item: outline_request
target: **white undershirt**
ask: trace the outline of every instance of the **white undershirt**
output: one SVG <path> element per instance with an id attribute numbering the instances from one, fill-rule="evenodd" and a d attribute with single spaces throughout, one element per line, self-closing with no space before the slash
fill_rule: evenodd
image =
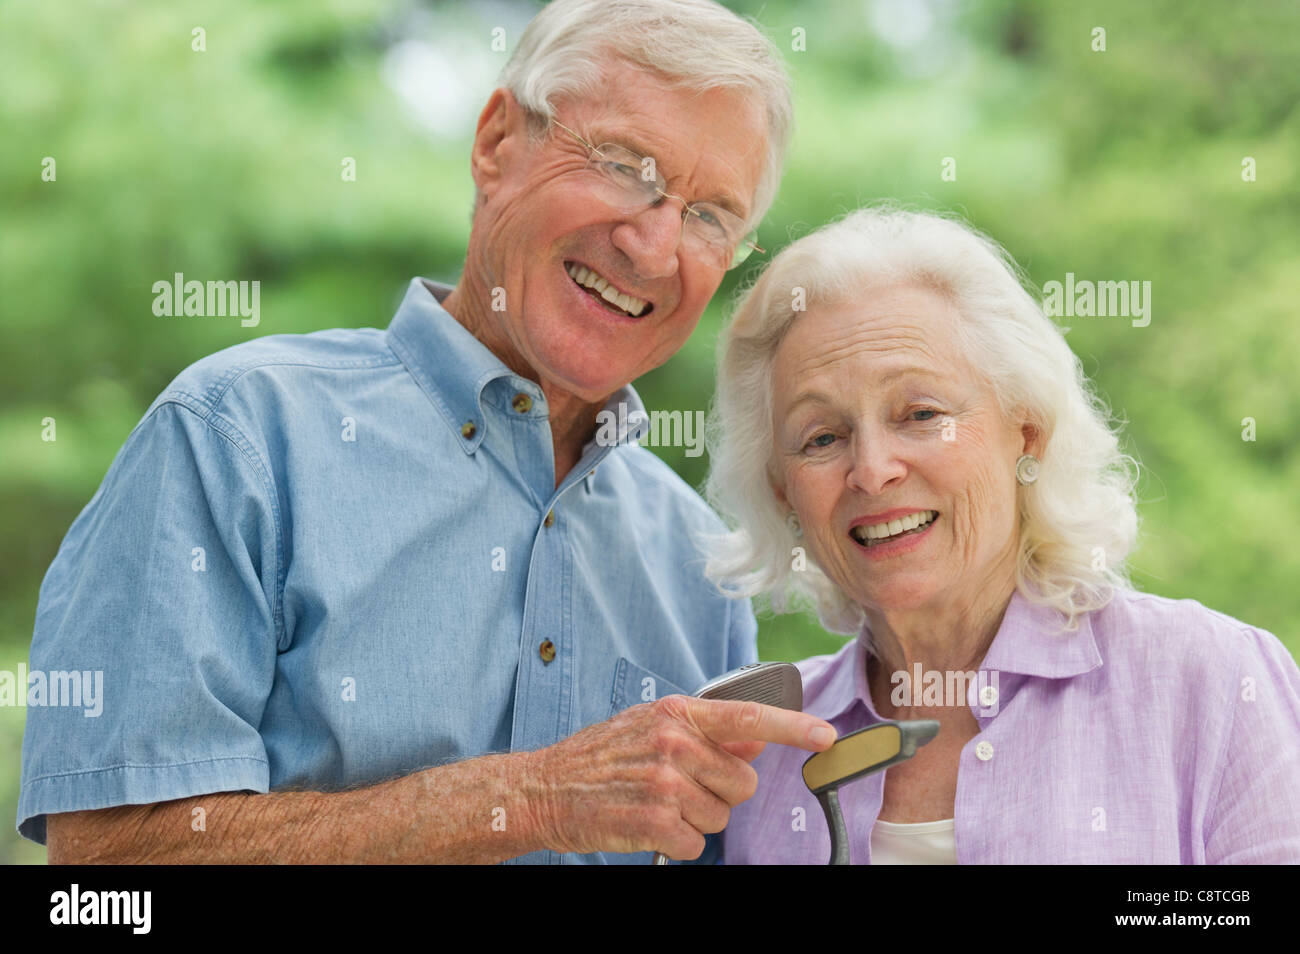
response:
<path id="1" fill-rule="evenodd" d="M 871 835 L 871 861 L 872 865 L 889 864 L 957 864 L 954 830 L 955 819 L 950 819 L 918 823 L 893 823 L 877 819 Z"/>

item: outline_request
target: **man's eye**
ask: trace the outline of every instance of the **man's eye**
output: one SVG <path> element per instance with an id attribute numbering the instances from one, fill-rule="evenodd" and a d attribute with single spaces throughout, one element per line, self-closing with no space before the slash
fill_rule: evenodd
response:
<path id="1" fill-rule="evenodd" d="M 701 209 L 696 206 L 695 211 L 697 216 L 702 223 L 714 228 L 721 228 L 721 224 L 718 217 L 707 208 Z"/>
<path id="2" fill-rule="evenodd" d="M 603 164 L 607 173 L 613 177 L 619 179 L 625 179 L 634 182 L 640 181 L 639 171 L 635 167 L 621 163 L 611 161 Z"/>
<path id="3" fill-rule="evenodd" d="M 707 207 L 692 207 L 694 218 L 698 225 L 716 241 L 725 242 L 734 242 L 735 238 L 729 232 L 721 217 Z"/>

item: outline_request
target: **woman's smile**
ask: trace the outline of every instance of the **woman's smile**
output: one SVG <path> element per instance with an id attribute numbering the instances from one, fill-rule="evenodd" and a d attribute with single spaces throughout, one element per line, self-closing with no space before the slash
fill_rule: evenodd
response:
<path id="1" fill-rule="evenodd" d="M 939 512 L 934 510 L 923 510 L 885 521 L 877 521 L 873 518 L 859 518 L 851 527 L 848 534 L 855 547 L 865 556 L 871 559 L 881 559 L 910 552 L 923 544 L 940 518 Z"/>

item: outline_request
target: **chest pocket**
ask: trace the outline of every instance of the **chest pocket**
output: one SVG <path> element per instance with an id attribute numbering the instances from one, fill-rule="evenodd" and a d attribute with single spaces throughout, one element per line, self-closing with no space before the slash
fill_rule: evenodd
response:
<path id="1" fill-rule="evenodd" d="M 682 688 L 651 671 L 632 662 L 625 657 L 621 657 L 616 665 L 611 696 L 610 717 L 631 706 L 653 701 L 664 696 L 674 694 L 689 694 Z"/>

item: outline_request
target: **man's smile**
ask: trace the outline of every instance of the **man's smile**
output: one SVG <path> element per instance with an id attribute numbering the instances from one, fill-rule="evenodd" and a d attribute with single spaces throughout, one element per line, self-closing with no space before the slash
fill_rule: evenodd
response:
<path id="1" fill-rule="evenodd" d="M 565 270 L 573 282 L 611 311 L 630 317 L 639 318 L 649 314 L 655 308 L 649 301 L 633 296 L 623 291 L 596 270 L 576 261 L 565 261 Z"/>

